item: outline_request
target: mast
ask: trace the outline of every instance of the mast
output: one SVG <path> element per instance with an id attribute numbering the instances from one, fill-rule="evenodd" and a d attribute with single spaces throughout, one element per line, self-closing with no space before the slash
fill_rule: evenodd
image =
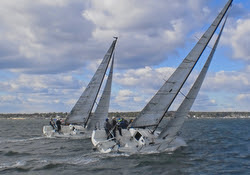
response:
<path id="1" fill-rule="evenodd" d="M 139 128 L 147 127 L 151 126 L 155 126 L 154 132 L 157 128 L 172 103 L 190 74 L 197 62 L 207 45 L 228 9 L 232 2 L 232 0 L 229 0 L 225 6 L 220 13 L 213 22 L 212 24 L 203 35 L 196 45 L 194 47 L 175 71 L 170 77 L 163 85 L 160 89 L 144 108 L 141 112 L 136 118 L 133 122 L 130 127 Z"/>
<path id="2" fill-rule="evenodd" d="M 97 106 L 94 114 L 91 118 L 88 124 L 87 130 L 92 130 L 97 129 L 98 125 L 99 125 L 99 127 L 98 129 L 101 129 L 100 127 L 104 126 L 105 117 L 106 118 L 108 118 L 108 114 L 110 101 L 111 92 L 112 82 L 113 71 L 114 57 L 114 53 L 113 56 L 112 60 L 108 77 L 101 97 Z"/>
<path id="3" fill-rule="evenodd" d="M 184 122 L 186 117 L 192 106 L 196 98 L 204 80 L 209 67 L 212 60 L 217 47 L 224 28 L 227 18 L 228 17 L 226 17 L 219 34 L 209 55 L 206 62 L 203 67 L 200 73 L 189 92 L 177 110 L 174 116 L 168 123 L 164 129 L 162 131 L 158 137 L 158 138 L 165 139 L 167 136 L 169 144 L 173 139 L 174 139 Z"/>
<path id="4" fill-rule="evenodd" d="M 84 124 L 85 127 L 88 121 L 96 99 L 100 89 L 102 83 L 106 72 L 117 41 L 117 37 L 115 37 L 115 39 L 112 43 L 109 49 L 105 55 L 102 61 L 94 75 L 86 88 L 67 117 L 66 120 L 66 124 Z"/>

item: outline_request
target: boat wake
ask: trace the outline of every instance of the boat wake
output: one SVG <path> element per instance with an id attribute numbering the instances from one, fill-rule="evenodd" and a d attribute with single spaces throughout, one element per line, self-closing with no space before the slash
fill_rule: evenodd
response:
<path id="1" fill-rule="evenodd" d="M 102 158 L 95 155 L 94 156 L 89 154 L 90 155 L 86 155 L 75 157 L 63 159 L 62 158 L 56 159 L 41 159 L 23 160 L 19 160 L 12 162 L 8 162 L 0 163 L 0 172 L 3 171 L 17 169 L 24 171 L 35 170 L 37 170 L 52 169 L 58 167 L 62 167 L 66 165 L 81 166 L 93 163 L 95 163 L 101 160 Z M 36 166 L 32 165 L 32 163 L 35 163 Z M 32 162 L 31 164 L 29 163 Z"/>
<path id="2" fill-rule="evenodd" d="M 11 143 L 24 142 L 38 140 L 46 138 L 44 137 L 32 137 L 34 138 L 22 139 L 7 139 L 1 138 L 0 143 L 0 144 L 5 143 Z"/>

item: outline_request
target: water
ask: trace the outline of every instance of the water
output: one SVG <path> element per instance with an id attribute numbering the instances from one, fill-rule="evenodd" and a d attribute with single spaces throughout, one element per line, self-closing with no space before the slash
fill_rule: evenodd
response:
<path id="1" fill-rule="evenodd" d="M 250 119 L 188 119 L 183 127 L 181 135 L 187 143 L 188 146 L 180 149 L 171 154 L 167 153 L 158 154 L 142 155 L 110 154 L 102 154 L 92 150 L 92 145 L 89 139 L 83 139 L 79 140 L 75 139 L 47 138 L 43 137 L 42 132 L 42 126 L 47 125 L 49 121 L 44 119 L 32 119 L 20 120 L 0 119 L 0 175 L 18 175 L 23 174 L 27 175 L 82 174 L 86 175 L 91 174 L 99 175 L 108 174 L 106 175 L 118 174 L 149 175 L 154 174 L 158 175 L 165 174 L 179 175 L 183 174 L 192 175 L 203 174 L 201 175 L 224 174 L 228 175 L 232 174 L 239 175 L 250 174 Z"/>

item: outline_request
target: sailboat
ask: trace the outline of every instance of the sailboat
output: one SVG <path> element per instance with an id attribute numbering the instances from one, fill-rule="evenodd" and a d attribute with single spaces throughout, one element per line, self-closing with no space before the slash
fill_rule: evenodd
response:
<path id="1" fill-rule="evenodd" d="M 61 125 L 61 130 L 58 132 L 56 125 L 48 126 L 43 126 L 43 132 L 45 136 L 52 137 L 59 137 L 82 138 L 90 138 L 93 128 L 97 123 L 101 124 L 102 120 L 105 121 L 105 118 L 102 117 L 108 117 L 108 111 L 111 92 L 112 77 L 113 73 L 114 53 L 115 46 L 118 38 L 116 36 L 115 39 L 112 43 L 109 49 L 105 55 L 102 61 L 91 80 L 86 88 L 76 103 L 67 117 L 64 125 Z M 98 94 L 100 90 L 106 73 L 111 59 L 112 60 L 108 77 L 103 91 L 101 95 L 100 99 L 93 116 L 92 114 L 92 110 L 96 101 Z M 92 128 L 92 130 L 89 129 Z"/>
<path id="2" fill-rule="evenodd" d="M 154 96 L 130 125 L 127 130 L 122 130 L 122 136 L 117 135 L 115 139 L 111 139 L 107 140 L 104 130 L 93 130 L 91 141 L 96 149 L 103 153 L 115 152 L 136 153 L 145 153 L 160 152 L 173 151 L 182 146 L 186 146 L 185 141 L 178 136 L 178 132 L 184 122 L 186 117 L 192 106 L 202 84 L 217 46 L 225 24 L 226 20 L 223 25 L 211 52 L 204 66 L 189 92 L 177 110 L 173 118 L 165 125 L 164 125 L 162 130 L 159 129 L 159 125 L 163 119 L 170 106 L 186 81 L 203 52 L 222 20 L 233 1 L 229 0 L 220 13 L 213 22 L 194 47 L 175 71 Z"/>

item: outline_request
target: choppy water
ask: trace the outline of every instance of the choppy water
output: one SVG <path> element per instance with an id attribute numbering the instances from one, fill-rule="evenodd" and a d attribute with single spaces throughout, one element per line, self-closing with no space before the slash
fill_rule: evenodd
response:
<path id="1" fill-rule="evenodd" d="M 200 174 L 206 175 L 217 174 L 232 174 L 239 175 L 250 174 L 250 119 L 188 119 L 182 129 L 182 136 L 189 145 L 170 154 L 165 153 L 161 154 L 139 155 L 103 154 L 93 151 L 91 142 L 87 139 L 78 140 L 54 138 L 45 138 L 42 134 L 42 126 L 48 124 L 48 120 L 42 119 L 16 120 L 4 119 L 0 119 L 0 175 L 6 175 L 24 174 L 31 175 L 41 174 L 47 175 L 58 174 L 62 175 L 85 174 L 83 175 L 93 174 L 97 175 L 128 174 L 134 175 L 138 174 L 142 175 L 157 174 L 155 175 L 166 174 L 180 175 L 183 174 L 191 174 L 195 175 Z"/>

